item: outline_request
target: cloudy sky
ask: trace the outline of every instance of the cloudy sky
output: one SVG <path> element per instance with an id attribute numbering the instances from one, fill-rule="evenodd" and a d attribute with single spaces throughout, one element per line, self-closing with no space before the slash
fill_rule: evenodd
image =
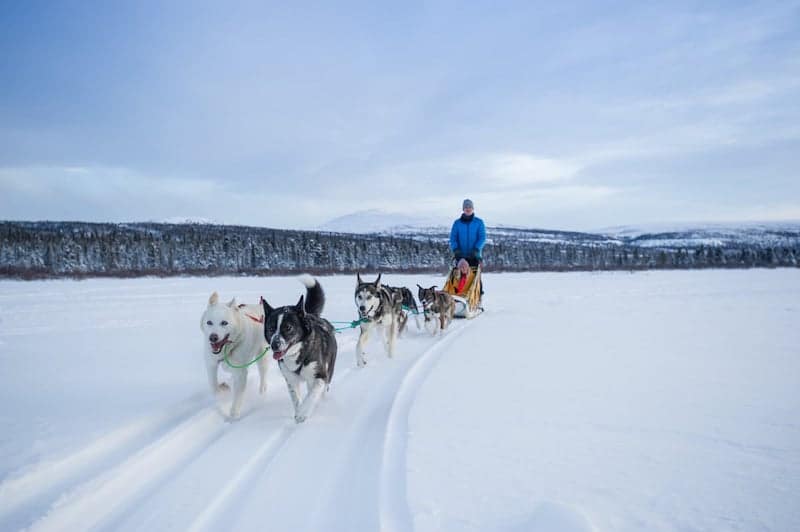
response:
<path id="1" fill-rule="evenodd" d="M 470 197 L 489 226 L 501 224 L 583 230 L 617 225 L 709 221 L 800 220 L 800 1 L 637 2 L 302 2 L 56 2 L 25 1 L 0 4 L 0 220 L 140 221 L 186 218 L 275 227 L 312 228 L 338 216 L 369 208 L 449 221 L 460 213 L 461 198 Z"/>

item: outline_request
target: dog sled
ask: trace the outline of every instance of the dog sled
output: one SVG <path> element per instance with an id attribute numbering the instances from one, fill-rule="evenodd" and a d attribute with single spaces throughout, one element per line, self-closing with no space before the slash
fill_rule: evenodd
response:
<path id="1" fill-rule="evenodd" d="M 471 266 L 465 280 L 457 267 L 452 268 L 444 285 L 443 291 L 451 295 L 456 303 L 454 317 L 472 319 L 483 311 L 481 304 L 481 282 L 480 284 L 481 272 L 480 265 L 473 267 Z"/>

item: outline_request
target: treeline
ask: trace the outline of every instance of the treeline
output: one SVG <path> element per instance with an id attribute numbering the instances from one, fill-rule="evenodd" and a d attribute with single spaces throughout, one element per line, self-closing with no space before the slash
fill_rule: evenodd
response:
<path id="1" fill-rule="evenodd" d="M 389 271 L 402 272 L 438 272 L 447 270 L 451 258 L 445 235 L 388 236 L 346 234 L 236 226 L 143 223 L 121 224 L 66 222 L 0 222 L 0 276 L 22 278 L 111 276 L 115 277 L 193 275 L 269 275 L 308 272 L 315 274 Z M 530 241 L 506 233 L 493 237 L 489 228 L 491 242 L 484 249 L 486 270 L 495 271 L 641 270 L 650 269 L 707 268 L 797 267 L 800 245 L 763 246 L 753 242 L 744 242 L 739 245 L 684 247 L 640 247 L 587 235 L 576 234 L 564 241 Z"/>

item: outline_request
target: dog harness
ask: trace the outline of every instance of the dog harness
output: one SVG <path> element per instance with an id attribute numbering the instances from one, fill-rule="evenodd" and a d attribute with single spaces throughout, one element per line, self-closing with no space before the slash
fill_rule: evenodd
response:
<path id="1" fill-rule="evenodd" d="M 241 369 L 246 368 L 253 364 L 262 358 L 266 354 L 269 349 L 269 345 L 265 346 L 263 351 L 253 359 L 253 360 L 242 365 L 238 365 L 231 362 L 229 359 L 231 349 L 227 346 L 233 345 L 234 341 L 224 345 L 222 352 L 224 356 L 216 362 L 220 363 L 223 361 L 230 367 L 236 369 Z"/>

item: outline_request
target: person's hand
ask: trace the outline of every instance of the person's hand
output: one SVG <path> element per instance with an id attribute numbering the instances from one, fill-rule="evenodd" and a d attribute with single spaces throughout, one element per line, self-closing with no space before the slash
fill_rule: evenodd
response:
<path id="1" fill-rule="evenodd" d="M 476 248 L 472 250 L 471 256 L 479 261 L 482 260 L 481 251 Z"/>
<path id="2" fill-rule="evenodd" d="M 454 259 L 457 261 L 462 258 L 462 254 L 460 249 L 456 249 L 455 251 L 454 249 Z"/>

